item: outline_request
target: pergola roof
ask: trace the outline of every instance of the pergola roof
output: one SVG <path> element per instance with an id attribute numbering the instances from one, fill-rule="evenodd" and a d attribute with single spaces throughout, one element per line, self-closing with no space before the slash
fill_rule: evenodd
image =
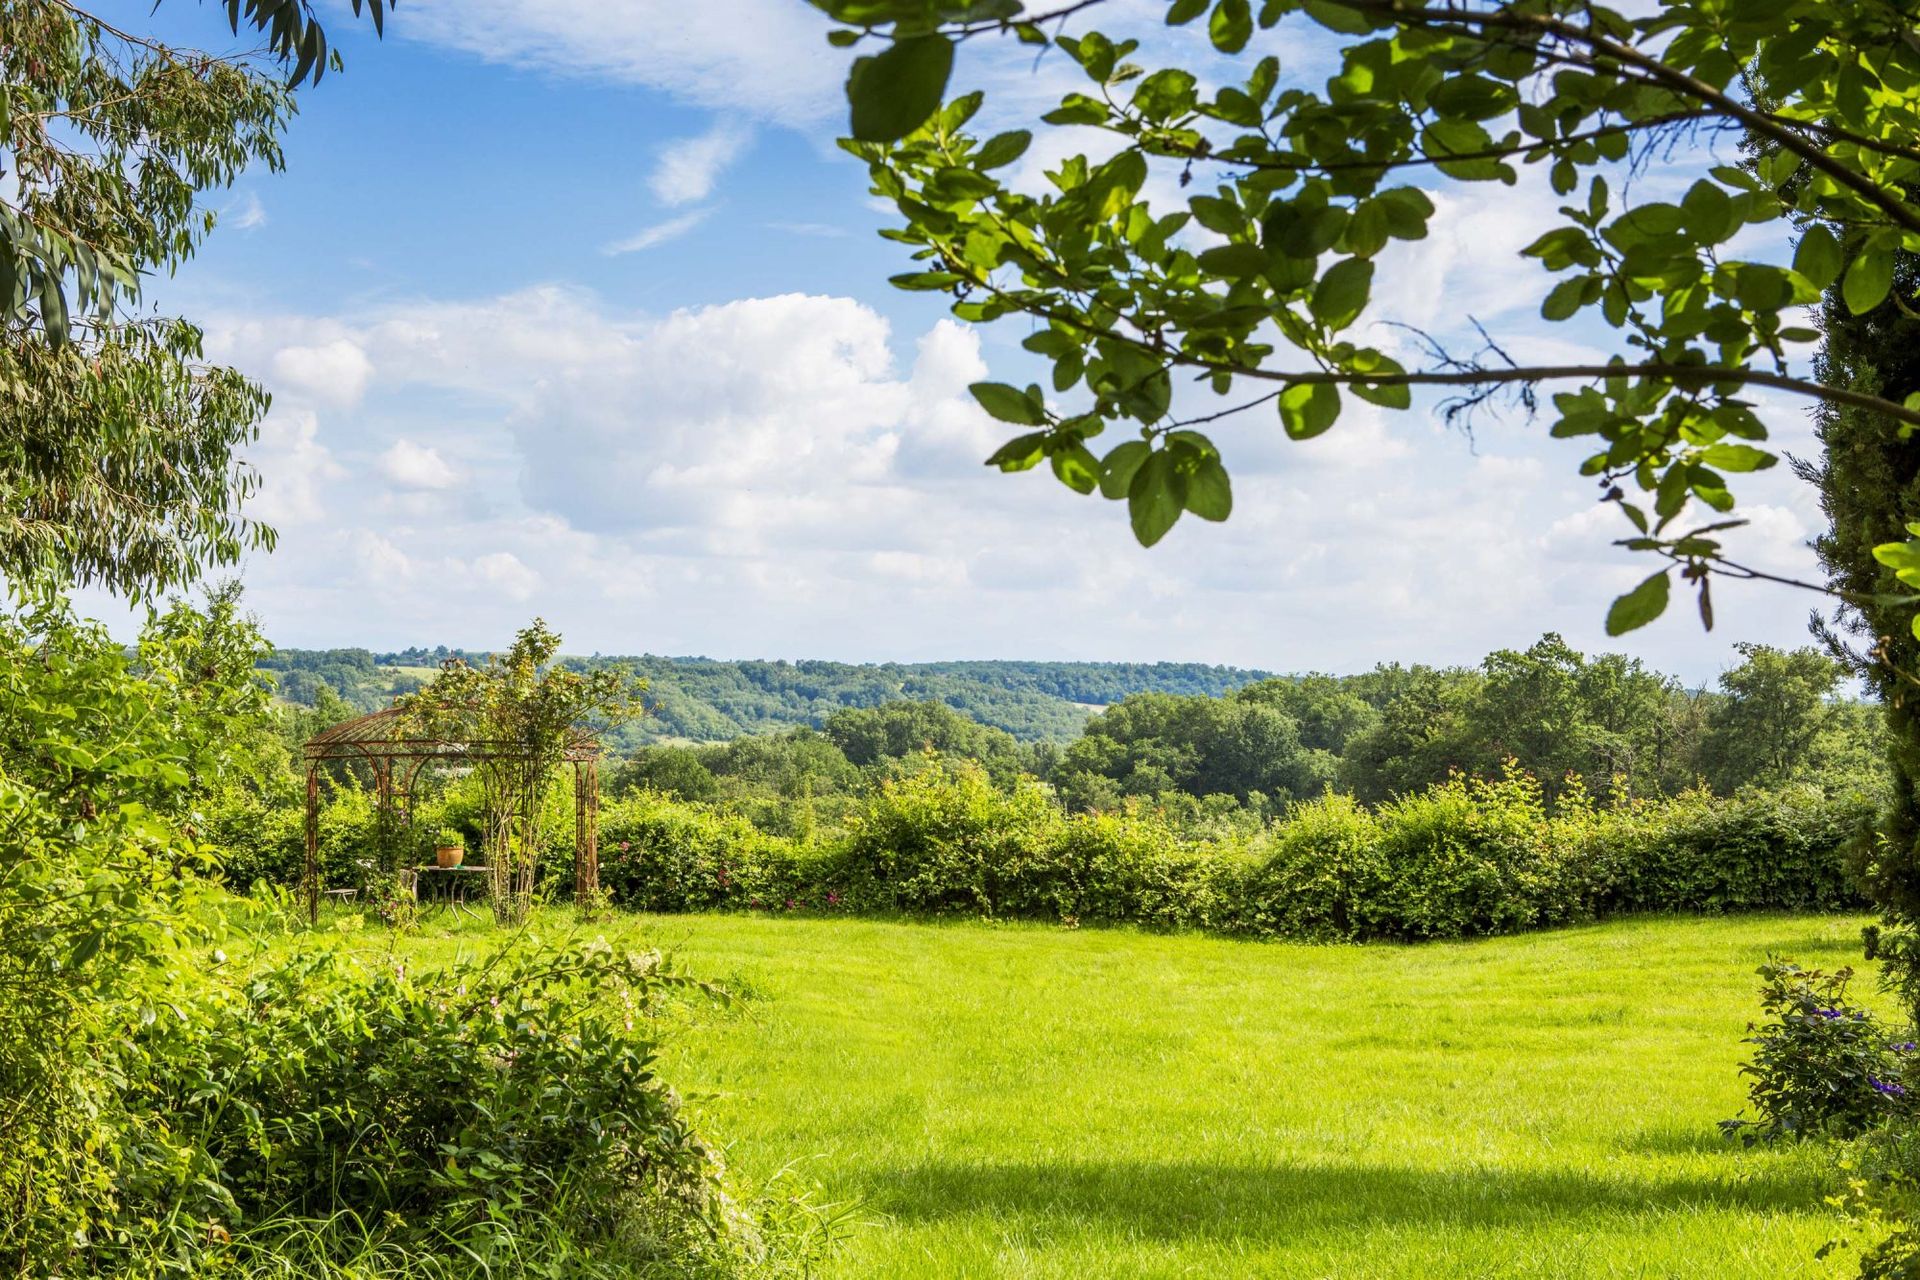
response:
<path id="1" fill-rule="evenodd" d="M 315 735 L 304 744 L 303 756 L 310 761 L 368 758 L 397 759 L 459 758 L 484 759 L 510 754 L 504 745 L 480 740 L 464 740 L 424 736 L 416 725 L 409 724 L 399 708 L 389 708 L 336 724 Z M 562 757 L 573 763 L 599 759 L 602 750 L 597 739 L 584 729 L 574 729 Z"/>

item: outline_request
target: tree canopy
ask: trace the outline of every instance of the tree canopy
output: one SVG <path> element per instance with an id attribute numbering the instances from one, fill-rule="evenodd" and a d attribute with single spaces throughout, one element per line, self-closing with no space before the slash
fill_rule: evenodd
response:
<path id="1" fill-rule="evenodd" d="M 279 137 L 294 109 L 292 90 L 338 65 L 306 0 L 235 0 L 224 7 L 231 33 L 262 36 L 264 49 L 230 56 L 178 47 L 110 23 L 62 0 L 29 0 L 0 7 L 0 161 L 9 182 L 0 192 L 0 576 L 17 587 L 96 583 L 133 597 L 161 594 L 274 539 L 271 530 L 238 510 L 259 479 L 235 452 L 254 439 L 269 398 L 239 371 L 204 362 L 201 330 L 186 320 L 140 312 L 142 281 L 189 258 L 216 220 L 199 197 L 231 183 L 250 162 L 280 167 Z M 352 0 L 380 26 L 388 0 Z"/>
<path id="2" fill-rule="evenodd" d="M 1406 410 L 1416 387 L 1448 388 L 1453 416 L 1505 393 L 1549 418 L 1552 435 L 1590 442 L 1581 470 L 1626 519 L 1624 544 L 1668 562 L 1612 605 L 1606 624 L 1617 635 L 1665 611 L 1676 575 L 1695 589 L 1702 620 L 1712 626 L 1711 576 L 1769 577 L 1726 556 L 1723 538 L 1737 523 L 1733 477 L 1777 462 L 1751 395 L 1765 387 L 1867 411 L 1907 432 L 1920 425 L 1920 400 L 1800 373 L 1793 348 L 1819 336 L 1795 317 L 1835 283 L 1848 310 L 1865 313 L 1891 296 L 1896 252 L 1920 249 L 1920 208 L 1906 188 L 1920 169 L 1920 42 L 1901 7 L 1748 0 L 1664 4 L 1639 17 L 1576 0 L 1427 5 L 1390 0 L 1164 0 L 1168 26 L 1199 25 L 1238 80 L 1176 64 L 1148 65 L 1136 41 L 1058 31 L 1067 17 L 1101 17 L 1107 0 L 1027 6 L 1013 0 L 813 0 L 842 25 L 830 39 L 865 50 L 848 79 L 851 141 L 901 222 L 887 232 L 919 261 L 896 285 L 952 294 L 954 315 L 976 323 L 1019 314 L 1035 325 L 1024 346 L 1052 363 L 1052 391 L 987 382 L 973 388 L 985 411 L 1020 431 L 988 460 L 1008 472 L 1046 464 L 1071 489 L 1125 501 L 1138 540 L 1152 545 L 1185 513 L 1220 521 L 1233 509 L 1225 454 L 1200 428 L 1239 412 L 1267 412 L 1295 440 L 1331 430 L 1348 398 Z M 1524 250 L 1540 264 L 1540 315 L 1551 323 L 1596 316 L 1616 348 L 1603 360 L 1525 365 L 1509 359 L 1497 333 L 1471 353 L 1424 341 L 1415 367 L 1355 329 L 1373 297 L 1376 262 L 1392 242 L 1424 239 L 1436 209 L 1427 188 L 1528 180 L 1562 196 L 1561 222 Z M 956 48 L 995 35 L 1062 52 L 1089 81 L 1027 127 L 980 138 L 969 132 L 984 93 L 956 92 Z M 1701 163 L 1677 202 L 1619 180 L 1650 153 L 1723 136 L 1749 147 L 1750 164 Z M 1283 72 L 1283 43 L 1304 22 L 1339 38 L 1338 71 L 1316 89 Z M 1074 133 L 1046 140 L 1048 190 L 1020 190 L 1003 176 L 1044 130 L 1101 129 L 1107 141 L 1091 155 Z M 1769 224 L 1799 233 L 1791 263 L 1743 257 L 1735 238 Z M 1920 540 L 1881 545 L 1906 587 L 1920 586 Z M 1209 386 L 1222 407 L 1175 417 L 1175 380 Z M 1178 176 L 1179 201 L 1149 195 L 1154 171 Z M 1135 429 L 1096 454 L 1092 442 L 1116 425 Z"/>

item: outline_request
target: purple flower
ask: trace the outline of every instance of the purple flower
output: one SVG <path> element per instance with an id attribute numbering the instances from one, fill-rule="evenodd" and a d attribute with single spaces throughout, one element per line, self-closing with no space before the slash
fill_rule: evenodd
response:
<path id="1" fill-rule="evenodd" d="M 1894 1098 L 1901 1098 L 1906 1096 L 1907 1090 L 1897 1083 L 1885 1082 L 1869 1076 L 1866 1081 L 1872 1089 L 1886 1096 Z"/>
<path id="2" fill-rule="evenodd" d="M 1920 1049 L 1920 1045 L 1910 1041 L 1895 1044 L 1890 1047 L 1892 1051 L 1898 1053 L 1910 1053 Z"/>
<path id="3" fill-rule="evenodd" d="M 1845 1016 L 1844 1012 L 1838 1009 L 1819 1009 L 1814 1011 L 1815 1016 L 1830 1020 L 1840 1019 Z"/>

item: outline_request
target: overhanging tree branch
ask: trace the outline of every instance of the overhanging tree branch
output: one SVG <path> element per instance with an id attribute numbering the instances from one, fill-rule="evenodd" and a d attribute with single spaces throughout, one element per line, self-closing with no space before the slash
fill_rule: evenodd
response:
<path id="1" fill-rule="evenodd" d="M 1704 104 L 1792 154 L 1839 185 L 1881 209 L 1899 227 L 1920 234 L 1920 213 L 1897 195 L 1826 154 L 1824 150 L 1777 123 L 1768 113 L 1743 103 L 1702 80 L 1636 48 L 1609 38 L 1594 29 L 1543 15 L 1516 13 L 1506 9 L 1479 11 L 1460 8 L 1408 8 L 1387 0 L 1336 0 L 1341 7 L 1403 25 L 1427 29 L 1466 28 L 1455 32 L 1475 39 L 1474 29 L 1494 29 L 1552 38 L 1587 49 L 1594 70 L 1609 72 L 1597 59 L 1610 59 L 1641 72 L 1647 79 L 1678 94 Z"/>

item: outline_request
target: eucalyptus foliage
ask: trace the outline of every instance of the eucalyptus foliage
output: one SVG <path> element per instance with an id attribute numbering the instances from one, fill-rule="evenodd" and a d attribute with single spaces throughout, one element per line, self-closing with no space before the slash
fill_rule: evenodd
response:
<path id="1" fill-rule="evenodd" d="M 238 371 L 206 363 L 197 326 L 140 309 L 143 281 L 189 258 L 216 220 L 202 196 L 230 184 L 248 164 L 282 165 L 278 137 L 295 109 L 291 90 L 337 64 L 306 0 L 231 0 L 222 7 L 232 34 L 265 39 L 259 52 L 221 55 L 172 45 L 102 20 L 63 0 L 20 0 L 0 7 L 0 165 L 9 181 L 0 195 L 0 575 L 19 587 L 97 583 L 131 596 L 152 596 L 192 580 L 209 565 L 233 563 L 249 548 L 272 546 L 272 530 L 238 513 L 259 479 L 235 452 L 254 440 L 269 398 Z M 389 0 L 353 0 L 380 25 Z"/>
<path id="2" fill-rule="evenodd" d="M 1405 411 L 1417 386 L 1452 388 L 1454 413 L 1506 391 L 1590 449 L 1580 467 L 1632 526 L 1624 544 L 1669 561 L 1610 608 L 1610 633 L 1642 626 L 1667 608 L 1675 575 L 1694 588 L 1703 621 L 1711 626 L 1710 576 L 1768 577 L 1725 556 L 1737 475 L 1776 464 L 1751 394 L 1765 387 L 1867 412 L 1903 434 L 1920 425 L 1920 394 L 1900 399 L 1795 371 L 1792 346 L 1818 337 L 1795 317 L 1835 283 L 1853 313 L 1889 299 L 1896 252 L 1920 249 L 1920 208 L 1906 187 L 1920 170 L 1920 28 L 1909 5 L 1778 0 L 1669 1 L 1635 17 L 1579 0 L 1164 0 L 1169 26 L 1199 25 L 1231 71 L 1147 62 L 1134 40 L 1060 33 L 1061 19 L 1100 15 L 1108 0 L 813 0 L 842 25 L 829 38 L 865 49 L 848 80 L 853 151 L 902 220 L 885 234 L 911 248 L 920 267 L 893 279 L 901 288 L 951 293 L 955 316 L 979 323 L 1017 314 L 1034 324 L 1024 346 L 1051 362 L 1053 393 L 1081 392 L 1078 410 L 1059 408 L 1040 385 L 976 384 L 984 410 L 1020 431 L 988 460 L 1007 472 L 1047 465 L 1071 489 L 1126 502 L 1135 535 L 1151 546 L 1186 513 L 1222 521 L 1233 507 L 1224 453 L 1200 428 L 1237 412 L 1267 412 L 1297 441 L 1331 430 L 1351 399 Z M 1539 312 L 1550 323 L 1597 315 L 1616 348 L 1606 360 L 1532 365 L 1512 362 L 1495 334 L 1478 353 L 1430 349 L 1413 368 L 1355 327 L 1374 298 L 1376 263 L 1393 242 L 1425 239 L 1436 209 L 1428 189 L 1543 181 L 1564 200 L 1560 223 L 1524 250 L 1541 265 Z M 982 138 L 969 131 L 983 93 L 948 95 L 959 45 L 999 35 L 1072 59 L 1088 81 L 1031 125 Z M 1758 145 L 1755 165 L 1701 163 L 1679 201 L 1652 199 L 1619 179 L 1654 150 L 1721 136 Z M 1103 130 L 1097 155 L 1047 137 L 1042 153 L 1068 152 L 1039 194 L 1011 186 L 1004 175 L 1045 130 Z M 1340 37 L 1339 70 L 1317 88 L 1285 73 L 1285 41 L 1305 22 Z M 1733 246 L 1745 230 L 1771 226 L 1800 231 L 1791 265 L 1749 259 Z M 1183 419 L 1172 415 L 1176 379 L 1208 385 L 1224 405 Z M 1920 586 L 1920 539 L 1882 547 L 1906 588 Z M 1177 174 L 1183 195 L 1172 203 L 1146 194 L 1153 173 Z M 1116 444 L 1095 444 L 1114 426 L 1134 429 Z"/>

